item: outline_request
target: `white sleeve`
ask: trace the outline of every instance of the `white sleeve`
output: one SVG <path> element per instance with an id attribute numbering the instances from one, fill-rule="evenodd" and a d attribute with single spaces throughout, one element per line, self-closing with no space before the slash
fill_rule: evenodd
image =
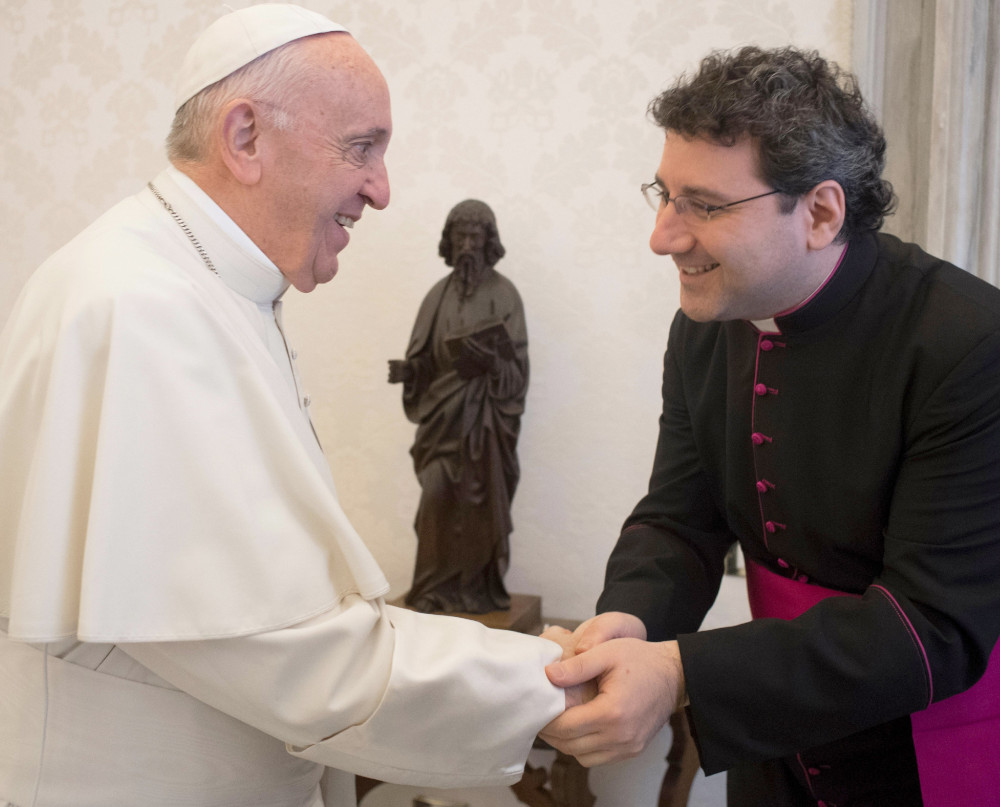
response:
<path id="1" fill-rule="evenodd" d="M 290 627 L 243 637 L 194 641 L 120 644 L 122 650 L 173 685 L 213 707 L 286 742 L 288 752 L 305 759 L 385 781 L 440 787 L 510 784 L 518 780 L 536 733 L 564 709 L 564 691 L 549 683 L 543 668 L 562 654 L 557 644 L 537 637 L 487 628 L 466 619 L 415 613 L 354 595 L 344 599 L 337 608 Z"/>

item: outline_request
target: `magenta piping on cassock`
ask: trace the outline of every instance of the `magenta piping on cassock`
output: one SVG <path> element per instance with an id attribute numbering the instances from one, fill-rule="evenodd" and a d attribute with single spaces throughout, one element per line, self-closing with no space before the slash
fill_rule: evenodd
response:
<path id="1" fill-rule="evenodd" d="M 927 675 L 928 687 L 928 708 L 933 702 L 933 680 L 929 661 L 924 647 L 911 622 L 893 595 L 885 587 L 876 584 L 871 586 L 871 588 L 881 593 L 889 600 L 897 614 L 904 623 L 910 635 L 918 649 L 924 662 Z"/>

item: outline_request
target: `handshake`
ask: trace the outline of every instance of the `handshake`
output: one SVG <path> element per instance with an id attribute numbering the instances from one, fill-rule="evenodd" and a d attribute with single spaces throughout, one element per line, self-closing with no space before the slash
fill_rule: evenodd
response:
<path id="1" fill-rule="evenodd" d="M 640 753 L 649 740 L 686 701 L 683 670 L 677 641 L 647 642 L 645 626 L 637 616 L 619 612 L 608 612 L 584 621 L 573 633 L 561 627 L 549 627 L 541 636 L 560 645 L 563 650 L 562 659 L 545 668 L 551 683 L 566 689 L 566 710 L 541 730 L 539 736 L 558 750 L 576 757 L 581 764 L 588 767 L 630 758 Z"/>

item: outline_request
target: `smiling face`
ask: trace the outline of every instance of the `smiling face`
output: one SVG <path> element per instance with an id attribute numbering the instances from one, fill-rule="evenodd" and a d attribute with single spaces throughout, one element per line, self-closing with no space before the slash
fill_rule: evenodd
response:
<path id="1" fill-rule="evenodd" d="M 655 253 L 672 257 L 679 271 L 681 310 L 694 321 L 763 320 L 797 305 L 814 291 L 824 279 L 824 268 L 815 261 L 808 247 L 809 217 L 801 200 L 788 214 L 780 210 L 780 194 L 754 200 L 714 213 L 708 222 L 678 215 L 673 204 L 660 205 L 649 244 Z M 722 205 L 772 190 L 760 176 L 757 153 L 751 140 L 745 139 L 730 147 L 668 131 L 656 180 L 671 196 L 687 195 L 711 205 Z"/>
<path id="2" fill-rule="evenodd" d="M 366 205 L 380 210 L 389 203 L 389 186 L 384 157 L 392 130 L 388 88 L 380 72 L 360 46 L 346 34 L 327 34 L 302 42 L 315 69 L 304 79 L 308 84 L 287 112 L 293 123 L 286 131 L 269 127 L 260 146 L 266 150 L 261 179 L 255 193 L 257 199 L 252 238 L 299 291 L 307 292 L 333 278 L 338 270 L 338 253 L 349 244 L 349 228 L 361 217 Z"/>

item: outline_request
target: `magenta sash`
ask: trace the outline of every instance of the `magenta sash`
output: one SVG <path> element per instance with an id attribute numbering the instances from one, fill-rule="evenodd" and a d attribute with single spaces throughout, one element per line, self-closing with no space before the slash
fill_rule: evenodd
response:
<path id="1" fill-rule="evenodd" d="M 957 805 L 984 805 L 1000 803 L 1000 642 L 991 654 L 985 674 L 973 687 L 911 715 L 913 738 L 922 794 L 925 807 L 953 807 Z M 748 595 L 751 612 L 754 618 L 794 619 L 827 597 L 856 595 L 786 578 L 747 558 L 746 567 Z"/>

